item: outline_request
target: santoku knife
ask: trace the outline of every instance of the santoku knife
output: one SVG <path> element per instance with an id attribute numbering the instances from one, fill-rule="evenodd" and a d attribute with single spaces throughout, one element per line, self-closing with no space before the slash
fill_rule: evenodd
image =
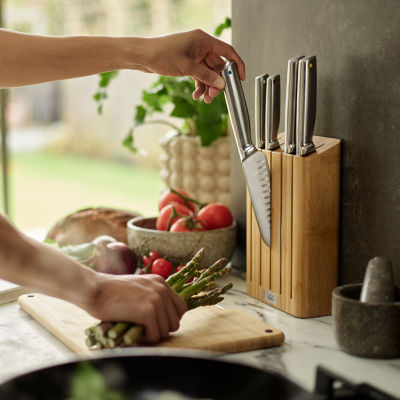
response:
<path id="1" fill-rule="evenodd" d="M 226 83 L 224 91 L 234 135 L 238 149 L 247 185 L 260 232 L 264 242 L 269 246 L 271 242 L 271 197 L 270 174 L 268 163 L 265 155 L 254 146 L 251 139 L 251 132 L 249 114 L 241 83 L 238 74 L 236 65 L 233 61 L 227 63 L 221 72 L 222 76 Z"/>
<path id="2" fill-rule="evenodd" d="M 298 63 L 300 59 L 304 58 L 304 56 L 300 56 L 291 59 L 288 61 L 287 82 L 286 92 L 285 115 L 285 153 L 291 154 L 295 153 L 296 141 L 296 112 L 297 90 Z"/>
<path id="3" fill-rule="evenodd" d="M 266 150 L 272 150 L 279 147 L 279 143 L 277 139 L 278 132 L 279 128 L 280 118 L 280 75 L 273 75 L 267 79 L 266 104 L 266 118 L 265 122 L 266 130 Z"/>
<path id="4" fill-rule="evenodd" d="M 317 76 L 316 56 L 310 56 L 300 60 L 298 68 L 298 83 L 297 98 L 296 121 L 296 154 L 302 156 L 310 153 L 315 150 L 315 146 L 312 140 L 316 114 Z"/>

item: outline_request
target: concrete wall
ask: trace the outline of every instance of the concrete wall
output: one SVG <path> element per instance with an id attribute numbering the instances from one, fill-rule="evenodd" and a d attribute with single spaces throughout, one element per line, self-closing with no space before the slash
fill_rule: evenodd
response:
<path id="1" fill-rule="evenodd" d="M 250 114 L 254 116 L 254 77 L 262 73 L 281 73 L 282 93 L 286 90 L 287 59 L 300 55 L 316 55 L 318 67 L 318 101 L 315 134 L 342 139 L 340 257 L 340 282 L 354 282 L 362 280 L 367 262 L 372 256 L 383 255 L 390 257 L 395 268 L 396 282 L 400 284 L 400 41 L 400 0 L 232 0 L 233 44 L 246 62 L 247 79 L 244 86 Z M 235 259 L 235 265 L 244 265 L 244 226 L 245 216 L 244 181 L 237 179 L 238 174 L 242 177 L 236 149 L 232 145 L 233 162 L 232 167 L 235 180 L 232 184 L 234 214 L 240 220 L 242 250 Z M 281 131 L 284 127 L 284 111 L 281 114 Z M 285 95 L 280 108 L 284 110 Z"/>

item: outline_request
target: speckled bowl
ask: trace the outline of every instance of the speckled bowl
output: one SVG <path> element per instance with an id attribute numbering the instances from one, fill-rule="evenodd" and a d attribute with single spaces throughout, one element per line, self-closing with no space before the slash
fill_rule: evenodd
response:
<path id="1" fill-rule="evenodd" d="M 400 295 L 398 287 L 396 290 L 396 301 L 392 303 L 366 303 L 359 301 L 362 287 L 362 283 L 358 284 L 349 284 L 338 287 L 333 290 L 332 297 L 332 306 L 333 328 L 335 338 L 337 343 L 341 350 L 356 356 L 372 358 L 393 358 L 400 357 Z"/>
<path id="2" fill-rule="evenodd" d="M 156 230 L 155 228 L 156 218 L 152 218 L 136 217 L 127 222 L 127 236 L 129 246 L 138 254 L 143 254 L 150 250 L 156 251 L 163 255 L 168 256 L 170 261 L 177 264 L 183 264 L 190 260 L 197 251 L 201 248 L 205 248 L 205 254 L 203 260 L 203 265 L 210 265 L 220 258 L 231 258 L 236 244 L 236 225 L 235 221 L 231 226 L 224 228 L 211 230 L 191 232 L 172 232 Z"/>

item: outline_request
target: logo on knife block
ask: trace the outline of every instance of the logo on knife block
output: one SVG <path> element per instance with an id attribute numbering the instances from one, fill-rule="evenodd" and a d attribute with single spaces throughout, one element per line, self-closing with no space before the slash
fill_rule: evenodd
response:
<path id="1" fill-rule="evenodd" d="M 276 305 L 278 301 L 278 298 L 276 294 L 268 290 L 264 290 L 264 300 L 268 301 L 273 304 Z"/>

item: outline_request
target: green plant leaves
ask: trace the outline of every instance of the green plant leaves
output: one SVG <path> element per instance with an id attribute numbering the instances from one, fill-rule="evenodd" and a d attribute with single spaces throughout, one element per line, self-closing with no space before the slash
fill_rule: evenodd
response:
<path id="1" fill-rule="evenodd" d="M 227 17 L 224 22 L 217 26 L 217 27 L 215 30 L 214 35 L 218 37 L 221 36 L 222 32 L 226 29 L 230 28 L 231 26 L 231 19 Z"/>
<path id="2" fill-rule="evenodd" d="M 113 79 L 118 75 L 119 71 L 115 70 L 116 71 L 110 71 L 98 74 L 100 78 L 99 87 L 103 88 L 108 87 L 108 86 L 112 79 Z"/>
<path id="3" fill-rule="evenodd" d="M 93 96 L 93 98 L 98 104 L 97 110 L 98 114 L 102 114 L 104 102 L 105 99 L 107 99 L 107 92 L 106 90 L 112 79 L 113 79 L 118 75 L 119 71 L 107 71 L 109 72 L 100 73 L 99 76 L 100 79 L 99 84 L 99 89 Z"/>
<path id="4" fill-rule="evenodd" d="M 134 119 L 135 126 L 139 126 L 139 125 L 143 124 L 146 117 L 147 111 L 144 107 L 143 105 L 138 105 L 137 107 L 136 105 L 136 110 L 135 114 Z"/>
<path id="5" fill-rule="evenodd" d="M 201 143 L 204 146 L 210 145 L 214 140 L 226 133 L 227 109 L 224 97 L 221 93 L 215 98 L 211 104 L 207 104 L 202 101 L 197 101 L 193 100 L 192 94 L 195 89 L 195 85 L 193 79 L 189 77 L 180 78 L 160 76 L 153 84 L 150 90 L 146 90 L 142 92 L 142 103 L 136 107 L 136 111 L 134 119 L 134 126 L 136 127 L 145 123 L 152 123 L 147 118 L 155 112 L 165 112 L 164 106 L 168 104 L 172 104 L 173 108 L 169 115 L 184 120 L 181 130 L 188 132 L 191 125 L 189 121 L 193 121 L 196 132 L 200 137 Z M 133 151 L 138 151 L 133 144 L 133 129 L 131 129 L 123 142 L 123 145 Z M 166 120 L 165 124 L 170 124 Z"/>
<path id="6" fill-rule="evenodd" d="M 195 122 L 196 129 L 200 138 L 201 144 L 203 146 L 209 146 L 214 141 L 220 137 L 226 130 L 226 126 L 222 125 L 222 120 L 211 122 L 207 120 L 203 119 L 196 119 Z"/>
<path id="7" fill-rule="evenodd" d="M 122 141 L 122 145 L 130 151 L 137 154 L 138 150 L 134 144 L 134 138 L 133 134 L 134 132 L 134 128 L 135 127 L 131 127 L 128 132 L 126 136 Z M 143 124 L 145 120 L 147 113 L 147 112 L 146 108 L 142 105 L 138 105 L 135 109 L 136 109 L 134 117 L 134 126 L 139 126 Z"/>
<path id="8" fill-rule="evenodd" d="M 193 116 L 195 112 L 195 107 L 187 99 L 181 96 L 173 96 L 172 95 L 171 100 L 174 105 L 174 108 L 170 114 L 171 116 L 181 118 L 193 118 Z"/>
<path id="9" fill-rule="evenodd" d="M 75 373 L 71 381 L 70 398 L 72 400 L 122 400 L 126 397 L 121 393 L 107 388 L 107 384 L 101 372 L 98 370 L 88 362 L 84 361 L 77 364 Z"/>
<path id="10" fill-rule="evenodd" d="M 134 146 L 134 139 L 133 132 L 134 128 L 132 127 L 128 132 L 126 137 L 123 139 L 122 144 L 122 145 L 130 151 L 134 153 L 138 153 L 138 149 Z"/>
<path id="11" fill-rule="evenodd" d="M 152 112 L 157 111 L 162 111 L 162 106 L 168 103 L 169 99 L 167 90 L 165 86 L 159 84 L 153 88 L 149 91 L 143 90 L 142 93 L 142 100 L 147 106 L 148 111 L 152 113 Z"/>
<path id="12" fill-rule="evenodd" d="M 197 114 L 194 120 L 197 132 L 200 137 L 202 147 L 203 146 L 208 146 L 215 140 L 226 133 L 226 121 L 227 109 L 223 95 L 220 93 L 213 101 L 211 104 L 207 104 L 202 101 L 198 102 Z"/>

